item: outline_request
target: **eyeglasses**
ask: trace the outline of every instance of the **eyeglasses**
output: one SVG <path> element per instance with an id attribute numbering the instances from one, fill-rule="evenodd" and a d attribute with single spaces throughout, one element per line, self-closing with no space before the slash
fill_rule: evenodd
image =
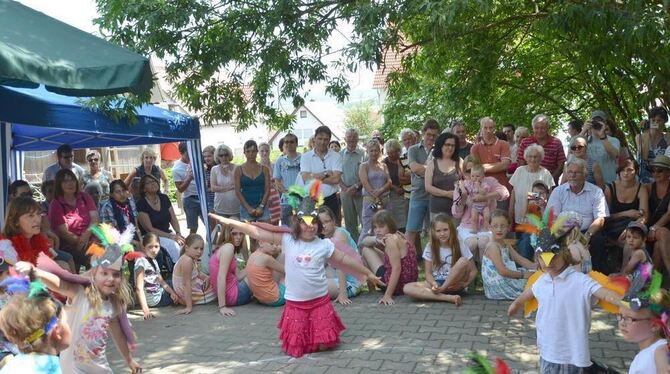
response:
<path id="1" fill-rule="evenodd" d="M 636 322 L 648 320 L 652 319 L 650 318 L 639 318 L 628 317 L 621 314 L 617 314 L 616 317 L 617 321 L 620 322 L 625 322 L 626 324 L 630 324 Z"/>
<path id="2" fill-rule="evenodd" d="M 286 140 L 285 139 L 284 144 L 293 144 L 297 142 L 293 140 L 292 140 Z"/>
<path id="3" fill-rule="evenodd" d="M 585 146 L 581 145 L 575 145 L 577 146 L 572 146 L 569 148 L 573 151 L 580 150 L 586 148 Z"/>
<path id="4" fill-rule="evenodd" d="M 97 158 L 92 158 L 88 160 L 89 164 L 91 162 L 99 162 L 99 159 Z"/>
<path id="5" fill-rule="evenodd" d="M 444 143 L 444 146 L 449 147 L 455 147 L 455 144 L 453 143 Z"/>
<path id="6" fill-rule="evenodd" d="M 218 157 L 228 157 L 231 155 L 227 153 L 221 153 L 223 154 L 219 154 Z"/>

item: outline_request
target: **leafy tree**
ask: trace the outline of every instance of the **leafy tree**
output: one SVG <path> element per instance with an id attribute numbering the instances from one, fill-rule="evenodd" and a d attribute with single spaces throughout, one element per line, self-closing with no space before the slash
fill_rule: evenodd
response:
<path id="1" fill-rule="evenodd" d="M 358 130 L 359 134 L 366 136 L 370 135 L 373 130 L 378 129 L 381 125 L 380 120 L 377 114 L 372 101 L 369 100 L 350 105 L 346 110 L 344 123 L 347 128 L 354 128 Z"/>
<path id="2" fill-rule="evenodd" d="M 97 0 L 101 31 L 114 41 L 144 53 L 151 53 L 167 61 L 167 73 L 179 98 L 191 108 L 203 112 L 205 122 L 238 120 L 244 128 L 261 116 L 272 126 L 286 128 L 293 119 L 277 108 L 279 100 L 291 100 L 297 106 L 304 101 L 303 85 L 325 81 L 328 93 L 341 101 L 347 98 L 346 72 L 380 64 L 385 50 L 396 49 L 407 53 L 400 73 L 392 74 L 384 116 L 387 136 L 404 126 L 419 127 L 425 118 L 434 117 L 443 122 L 454 117 L 463 117 L 469 126 L 475 126 L 477 117 L 490 114 L 499 121 L 528 125 L 533 114 L 544 112 L 557 119 L 584 117 L 593 108 L 606 110 L 632 134 L 647 108 L 658 99 L 663 106 L 668 102 L 670 66 L 668 2 L 646 0 L 610 1 L 606 0 L 564 1 L 381 0 L 376 2 L 343 0 L 277 0 L 270 2 L 255 0 L 189 0 L 167 1 L 143 0 Z M 328 45 L 328 38 L 343 21 L 354 26 L 350 41 L 330 68 L 325 58 L 336 52 Z M 254 89 L 247 97 L 243 91 L 246 83 Z"/>

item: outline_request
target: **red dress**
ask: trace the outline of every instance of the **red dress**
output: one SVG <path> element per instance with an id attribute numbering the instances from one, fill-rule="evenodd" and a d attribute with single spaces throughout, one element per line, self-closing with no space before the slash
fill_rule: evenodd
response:
<path id="1" fill-rule="evenodd" d="M 404 295 L 403 289 L 404 285 L 408 283 L 416 282 L 418 278 L 418 270 L 415 250 L 413 244 L 406 241 L 407 245 L 407 253 L 401 260 L 401 270 L 399 279 L 394 291 L 393 295 Z M 385 252 L 384 259 L 384 265 L 385 269 L 382 281 L 386 284 L 388 284 L 392 271 L 392 266 L 388 256 Z"/>

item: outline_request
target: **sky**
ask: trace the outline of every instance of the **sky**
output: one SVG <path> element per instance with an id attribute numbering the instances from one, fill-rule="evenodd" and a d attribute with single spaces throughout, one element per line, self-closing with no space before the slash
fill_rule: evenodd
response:
<path id="1" fill-rule="evenodd" d="M 94 0 L 18 0 L 18 2 L 48 15 L 61 21 L 85 31 L 99 36 L 100 34 L 92 20 L 98 16 Z M 376 92 L 372 87 L 374 72 L 367 70 L 359 70 L 361 71 L 349 75 L 349 81 L 351 88 L 349 102 L 356 102 L 368 100 L 376 100 L 377 97 Z M 310 91 L 310 98 L 316 101 L 336 101 L 325 94 L 323 85 L 315 85 L 306 88 Z M 332 38 L 331 46 L 344 44 L 346 36 L 349 32 L 347 27 L 345 26 L 340 29 L 341 33 L 335 33 Z"/>

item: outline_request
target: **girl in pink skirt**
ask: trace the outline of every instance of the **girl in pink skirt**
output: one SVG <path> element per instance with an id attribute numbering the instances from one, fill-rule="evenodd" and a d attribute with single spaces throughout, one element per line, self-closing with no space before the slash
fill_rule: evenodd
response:
<path id="1" fill-rule="evenodd" d="M 372 272 L 340 250 L 336 249 L 330 240 L 318 238 L 317 210 L 323 200 L 319 195 L 320 183 L 316 181 L 303 188 L 294 186 L 289 189 L 290 201 L 295 210 L 289 234 L 276 226 L 244 223 L 212 214 L 209 215 L 220 222 L 244 233 L 255 239 L 277 245 L 281 244 L 285 255 L 285 294 L 286 304 L 278 326 L 283 349 L 289 356 L 300 357 L 307 353 L 329 349 L 339 345 L 339 334 L 345 328 L 330 301 L 325 266 L 327 261 L 339 269 L 356 274 L 364 274 L 367 279 L 378 284 L 384 285 Z"/>

